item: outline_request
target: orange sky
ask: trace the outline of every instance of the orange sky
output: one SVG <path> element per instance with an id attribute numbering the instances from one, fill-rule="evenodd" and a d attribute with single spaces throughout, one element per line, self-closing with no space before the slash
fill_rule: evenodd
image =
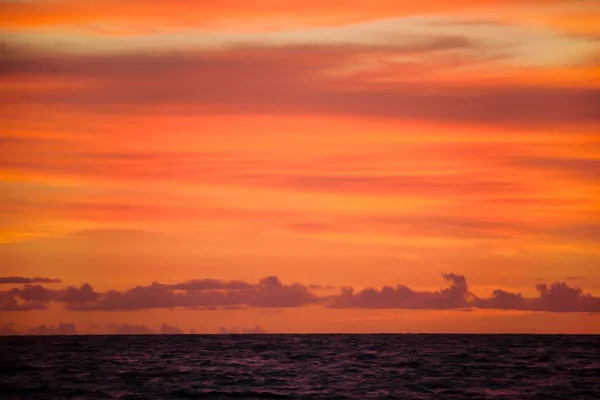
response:
<path id="1" fill-rule="evenodd" d="M 0 332 L 24 331 L 44 324 L 60 333 L 59 322 L 73 323 L 80 333 L 116 332 L 118 326 L 159 332 L 162 323 L 186 331 L 217 333 L 221 327 L 279 332 L 527 332 L 600 333 L 600 2 L 590 0 L 500 1 L 257 1 L 151 1 L 0 0 Z"/>

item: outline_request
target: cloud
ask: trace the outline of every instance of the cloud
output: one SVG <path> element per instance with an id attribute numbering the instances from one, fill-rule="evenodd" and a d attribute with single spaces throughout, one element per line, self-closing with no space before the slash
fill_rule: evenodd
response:
<path id="1" fill-rule="evenodd" d="M 311 284 L 307 287 L 311 290 L 332 290 L 336 288 L 333 286 L 328 285 L 326 286 L 318 284 Z"/>
<path id="2" fill-rule="evenodd" d="M 543 311 L 550 312 L 596 312 L 600 311 L 600 298 L 592 295 L 583 293 L 582 289 L 569 287 L 565 282 L 555 282 L 549 286 L 545 284 L 541 284 L 535 285 L 540 297 L 534 298 L 525 298 L 519 293 L 511 293 L 501 290 L 494 291 L 491 297 L 486 299 L 476 299 L 474 305 L 480 308 L 486 308 L 516 310 Z"/>
<path id="3" fill-rule="evenodd" d="M 464 276 L 452 274 L 443 274 L 444 278 L 450 283 L 450 287 L 434 292 L 415 292 L 405 286 L 399 285 L 394 288 L 387 286 L 380 290 L 368 288 L 356 293 L 351 289 L 344 289 L 340 296 L 332 296 L 326 304 L 330 307 L 337 308 L 365 308 L 426 309 L 467 309 L 472 307 L 483 309 L 514 310 L 556 312 L 595 312 L 600 311 L 600 298 L 589 294 L 585 294 L 581 289 L 569 287 L 566 283 L 557 282 L 550 285 L 542 284 L 535 285 L 540 297 L 527 298 L 518 293 L 514 293 L 499 289 L 494 291 L 489 298 L 480 298 L 469 292 L 467 283 Z"/>
<path id="4" fill-rule="evenodd" d="M 59 301 L 69 304 L 86 304 L 95 302 L 99 299 L 100 295 L 94 291 L 90 284 L 85 283 L 78 288 L 70 286 L 65 289 L 58 292 Z"/>
<path id="5" fill-rule="evenodd" d="M 222 334 L 263 334 L 267 333 L 266 330 L 262 329 L 259 325 L 255 325 L 254 327 L 248 328 L 242 328 L 238 327 L 228 328 L 222 327 L 219 329 L 219 333 Z"/>
<path id="6" fill-rule="evenodd" d="M 83 311 L 100 310 L 109 311 L 183 307 L 197 309 L 215 309 L 219 307 L 235 308 L 248 307 L 276 308 L 297 307 L 316 303 L 317 297 L 306 286 L 299 284 L 283 284 L 275 275 L 260 279 L 257 283 L 235 282 L 237 281 L 195 280 L 173 285 L 154 283 L 148 286 L 139 286 L 125 291 L 111 290 L 104 293 L 98 293 L 87 283 L 79 287 L 70 286 L 64 289 L 56 290 L 48 289 L 38 285 L 27 285 L 22 289 L 15 288 L 5 292 L 0 292 L 0 311 L 15 311 L 46 307 L 49 302 L 63 303 L 68 310 Z M 21 300 L 26 303 L 21 304 L 16 300 Z"/>
<path id="7" fill-rule="evenodd" d="M 567 282 L 568 281 L 582 280 L 586 279 L 582 276 L 570 276 L 566 277 Z"/>
<path id="8" fill-rule="evenodd" d="M 28 329 L 25 334 L 28 335 L 73 335 L 77 334 L 77 331 L 75 325 L 71 323 L 66 323 L 60 322 L 57 327 L 52 326 L 41 325 L 37 327 Z"/>
<path id="9" fill-rule="evenodd" d="M 531 304 L 530 309 L 536 311 L 567 312 L 596 312 L 600 311 L 600 297 L 596 297 L 589 294 L 585 294 L 581 289 L 569 287 L 566 283 L 560 282 L 556 282 L 548 286 L 544 284 L 535 286 L 541 297 L 535 298 L 529 300 Z"/>
<path id="10" fill-rule="evenodd" d="M 588 241 L 595 244 L 600 240 L 600 220 L 594 221 L 595 217 L 588 222 L 579 224 L 569 225 L 549 230 L 549 233 L 559 238 L 567 238 L 576 239 L 580 241 Z"/>
<path id="11" fill-rule="evenodd" d="M 166 324 L 162 324 L 157 332 L 143 325 L 131 325 L 126 323 L 118 324 L 113 323 L 105 326 L 98 326 L 94 324 L 89 324 L 84 334 L 109 334 L 126 335 L 153 334 L 157 333 L 162 334 L 183 334 L 182 330 L 176 327 Z M 74 335 L 80 333 L 72 323 L 61 323 L 56 326 L 52 325 L 48 326 L 44 324 L 37 327 L 33 327 L 26 330 L 25 335 Z M 0 336 L 15 335 L 21 335 L 22 333 L 14 328 L 12 324 L 5 324 L 0 330 Z"/>
<path id="12" fill-rule="evenodd" d="M 488 297 L 479 297 L 470 292 L 466 278 L 462 275 L 449 273 L 441 275 L 449 285 L 436 291 L 416 291 L 404 285 L 385 286 L 380 289 L 368 288 L 357 291 L 353 288 L 342 288 L 339 294 L 321 296 L 314 293 L 319 285 L 283 284 L 277 276 L 270 276 L 260 279 L 257 283 L 200 279 L 184 282 L 183 286 L 154 283 L 148 286 L 139 286 L 125 291 L 111 290 L 102 293 L 97 292 L 88 284 L 58 290 L 29 285 L 0 293 L 0 311 L 22 311 L 47 308 L 50 303 L 59 303 L 73 311 L 118 311 L 163 308 L 185 308 L 193 310 L 241 310 L 249 308 L 269 309 L 318 305 L 334 309 L 348 308 L 458 310 L 477 308 L 484 309 L 517 310 L 556 312 L 600 312 L 600 297 L 585 293 L 581 289 L 572 287 L 563 282 L 536 285 L 539 296 L 528 298 L 520 294 L 498 289 Z M 123 324 L 122 328 L 125 332 L 136 327 Z"/>
<path id="13" fill-rule="evenodd" d="M 43 76 L 56 81 L 55 87 L 33 91 L 14 88 L 5 90 L 11 105 L 41 105 L 99 112 L 141 111 L 158 108 L 176 113 L 218 113 L 323 114 L 479 124 L 532 124 L 566 122 L 600 122 L 596 105 L 600 96 L 600 90 L 592 87 L 552 87 L 525 85 L 468 86 L 454 87 L 447 84 L 436 84 L 427 76 L 451 69 L 458 63 L 452 57 L 426 54 L 470 48 L 470 40 L 458 37 L 434 36 L 396 45 L 332 45 L 239 46 L 217 51 L 182 51 L 170 53 L 91 55 L 75 55 L 41 52 L 28 54 L 12 45 L 7 46 L 9 55 L 0 58 L 0 75 L 5 79 L 13 79 L 15 74 L 37 77 Z M 399 56 L 421 53 L 419 61 L 398 61 Z M 473 59 L 488 57 L 486 51 L 473 51 Z M 100 84 L 105 90 L 96 90 Z"/>
<path id="14" fill-rule="evenodd" d="M 464 215 L 460 216 L 448 216 L 431 214 L 417 215 L 368 217 L 360 225 L 374 228 L 380 231 L 413 236 L 424 235 L 432 237 L 437 236 L 459 238 L 487 238 L 512 237 L 513 233 L 532 232 L 538 231 L 539 227 L 521 222 L 505 222 L 487 218 L 475 218 Z M 511 193 L 519 190 L 515 187 L 504 186 L 498 185 L 496 191 L 501 190 Z M 469 193 L 469 188 L 455 187 L 455 193 Z M 453 192 L 450 185 L 448 187 L 449 193 Z"/>
<path id="15" fill-rule="evenodd" d="M 252 289 L 257 287 L 257 285 L 241 281 L 224 281 L 213 279 L 193 279 L 184 282 L 168 286 L 171 288 L 177 290 L 223 290 L 228 289 L 235 290 Z"/>
<path id="16" fill-rule="evenodd" d="M 22 299 L 28 302 L 48 302 L 60 299 L 59 298 L 59 291 L 48 289 L 40 285 L 26 285 L 20 289 L 12 289 L 10 292 L 17 294 Z"/>
<path id="17" fill-rule="evenodd" d="M 302 174 L 278 174 L 274 173 L 261 175 L 240 177 L 239 182 L 259 186 L 268 186 L 285 187 L 296 190 L 316 192 L 345 193 L 360 193 L 394 195 L 410 194 L 433 195 L 450 193 L 471 194 L 478 194 L 485 191 L 495 191 L 518 192 L 522 189 L 520 185 L 512 182 L 504 181 L 485 180 L 464 174 L 442 174 L 425 177 L 406 174 L 367 175 Z M 291 227 L 297 231 L 326 231 L 332 227 L 321 225 L 300 225 L 300 227 Z M 373 219 L 373 222 L 389 223 L 394 221 L 382 219 Z"/>
<path id="18" fill-rule="evenodd" d="M 1 327 L 0 330 L 0 336 L 13 336 L 20 335 L 23 333 L 15 329 L 11 326 L 7 324 L 4 325 L 6 326 Z"/>
<path id="19" fill-rule="evenodd" d="M 311 164 L 303 163 L 289 163 L 247 159 L 232 160 L 231 154 L 223 153 L 204 154 L 174 153 L 150 154 L 124 162 L 106 162 L 86 152 L 49 152 L 37 147 L 38 152 L 43 151 L 45 155 L 41 158 L 30 144 L 27 149 L 7 147 L 7 156 L 3 158 L 2 165 L 26 171 L 72 176 L 88 179 L 103 179 L 135 181 L 145 180 L 166 180 L 184 183 L 201 182 L 205 184 L 234 185 L 246 187 L 326 193 L 356 193 L 372 195 L 424 196 L 477 195 L 501 192 L 514 195 L 521 194 L 529 188 L 521 182 L 516 182 L 500 176 L 484 176 L 475 173 L 463 172 L 415 175 L 414 171 L 368 174 L 358 171 L 351 173 L 347 162 L 337 162 L 326 159 L 320 159 Z M 187 206 L 184 210 L 164 204 L 144 204 L 91 202 L 87 200 L 55 201 L 38 201 L 27 198 L 2 202 L 13 212 L 52 211 L 55 215 L 65 218 L 87 219 L 94 218 L 104 221 L 109 217 L 117 221 L 146 218 L 178 220 L 193 217 L 207 219 L 234 218 L 238 220 L 249 220 L 292 217 L 289 212 L 273 210 L 265 211 L 229 208 L 221 208 L 206 204 Z M 301 233 L 325 233 L 331 230 L 332 226 L 322 223 L 298 222 L 287 224 L 287 229 Z M 75 163 L 80 167 L 75 171 L 68 166 Z M 368 222 L 384 224 L 384 219 Z M 424 224 L 436 222 L 423 220 Z M 198 284 L 210 284 L 210 282 L 198 282 Z"/>
<path id="20" fill-rule="evenodd" d="M 227 306 L 223 307 L 223 310 L 230 311 L 240 310 L 244 310 L 248 308 L 248 307 L 243 306 L 231 305 L 232 306 Z"/>
<path id="21" fill-rule="evenodd" d="M 21 301 L 24 300 L 21 296 L 21 291 L 17 289 L 13 289 L 8 291 L 0 291 L 0 311 L 19 311 L 42 310 L 48 308 L 48 302 L 52 300 L 52 298 L 44 298 L 43 300 Z"/>
<path id="22" fill-rule="evenodd" d="M 8 277 L 0 277 L 0 284 L 20 284 L 43 283 L 62 283 L 61 279 L 54 278 L 34 277 L 30 278 L 17 276 L 10 276 Z"/>
<path id="23" fill-rule="evenodd" d="M 469 308 L 472 296 L 468 291 L 466 280 L 463 275 L 447 274 L 441 275 L 450 283 L 449 287 L 436 292 L 417 292 L 401 284 L 395 287 L 385 286 L 381 289 L 367 288 L 357 292 L 352 288 L 343 288 L 340 295 L 330 297 L 326 304 L 329 308 L 362 308 L 385 309 L 454 309 Z"/>
<path id="24" fill-rule="evenodd" d="M 590 158 L 553 158 L 529 157 L 527 158 L 519 158 L 511 161 L 511 164 L 522 167 L 533 167 L 539 169 L 545 170 L 554 175 L 558 173 L 564 174 L 570 177 L 577 177 L 585 179 L 589 179 L 596 181 L 598 176 L 600 176 L 600 159 Z M 600 95 L 596 100 L 600 101 Z"/>
<path id="25" fill-rule="evenodd" d="M 123 7 L 122 1 L 114 0 L 87 0 L 83 3 L 77 0 L 55 1 L 45 1 L 27 0 L 20 1 L 2 0 L 3 13 L 0 20 L 4 28 L 17 31 L 26 28 L 40 28 L 70 25 L 83 26 L 97 33 L 123 36 L 154 33 L 166 30 L 171 32 L 174 28 L 185 29 L 200 27 L 218 29 L 219 22 L 240 21 L 262 21 L 271 19 L 275 22 L 283 18 L 290 24 L 302 26 L 309 25 L 334 25 L 397 16 L 443 13 L 456 8 L 466 7 L 470 9 L 477 5 L 484 8 L 493 5 L 554 4 L 566 0 L 486 0 L 475 3 L 471 0 L 411 2 L 387 1 L 349 0 L 344 2 L 344 9 L 341 13 L 339 3 L 310 0 L 293 0 L 270 2 L 247 0 L 225 0 L 197 3 L 184 0 L 173 0 L 167 4 L 158 0 L 145 0 L 142 7 Z M 267 25 L 271 28 L 274 23 Z"/>
<path id="26" fill-rule="evenodd" d="M 475 299 L 474 305 L 479 308 L 484 308 L 504 310 L 527 310 L 527 300 L 519 293 L 513 293 L 498 289 L 493 292 L 491 297 L 486 299 Z"/>
<path id="27" fill-rule="evenodd" d="M 14 288 L 8 291 L 0 292 L 0 311 L 18 311 L 39 310 L 47 308 L 47 304 L 51 302 L 59 302 L 68 305 L 76 305 L 83 307 L 87 304 L 93 303 L 98 300 L 99 294 L 95 292 L 90 285 L 86 283 L 79 288 L 71 286 L 58 290 L 46 288 L 40 285 L 31 285 L 27 284 L 22 288 Z"/>
<path id="28" fill-rule="evenodd" d="M 110 324 L 108 327 L 109 331 L 114 334 L 125 335 L 139 335 L 154 334 L 154 331 L 144 325 L 132 325 L 125 323 L 121 324 Z"/>
<path id="29" fill-rule="evenodd" d="M 159 333 L 162 334 L 183 334 L 183 331 L 180 329 L 176 327 L 167 325 L 163 323 L 160 327 L 159 329 Z"/>

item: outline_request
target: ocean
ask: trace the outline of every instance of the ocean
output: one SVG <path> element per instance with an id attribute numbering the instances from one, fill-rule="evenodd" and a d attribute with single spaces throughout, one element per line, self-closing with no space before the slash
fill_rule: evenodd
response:
<path id="1" fill-rule="evenodd" d="M 600 336 L 582 335 L 435 335 L 413 334 L 391 335 L 177 335 L 0 337 L 0 398 L 5 399 L 521 399 L 569 399 L 600 399 Z"/>

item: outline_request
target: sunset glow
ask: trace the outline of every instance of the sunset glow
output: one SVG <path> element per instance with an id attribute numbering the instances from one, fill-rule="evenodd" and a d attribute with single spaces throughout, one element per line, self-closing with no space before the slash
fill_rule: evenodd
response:
<path id="1" fill-rule="evenodd" d="M 208 1 L 0 0 L 0 329 L 7 333 L 40 327 L 61 334 L 60 323 L 74 324 L 78 333 L 169 331 L 216 333 L 223 329 L 276 332 L 475 332 L 600 333 L 600 7 L 597 1 L 573 0 L 394 1 L 238 0 Z"/>

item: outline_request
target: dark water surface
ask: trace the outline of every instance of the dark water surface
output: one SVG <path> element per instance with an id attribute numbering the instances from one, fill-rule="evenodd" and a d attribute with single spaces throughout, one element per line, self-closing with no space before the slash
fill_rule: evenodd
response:
<path id="1" fill-rule="evenodd" d="M 64 398 L 101 399 L 421 399 L 600 399 L 600 336 L 476 335 L 176 335 L 171 336 L 151 335 L 143 336 L 0 337 L 0 399 L 60 399 Z"/>

